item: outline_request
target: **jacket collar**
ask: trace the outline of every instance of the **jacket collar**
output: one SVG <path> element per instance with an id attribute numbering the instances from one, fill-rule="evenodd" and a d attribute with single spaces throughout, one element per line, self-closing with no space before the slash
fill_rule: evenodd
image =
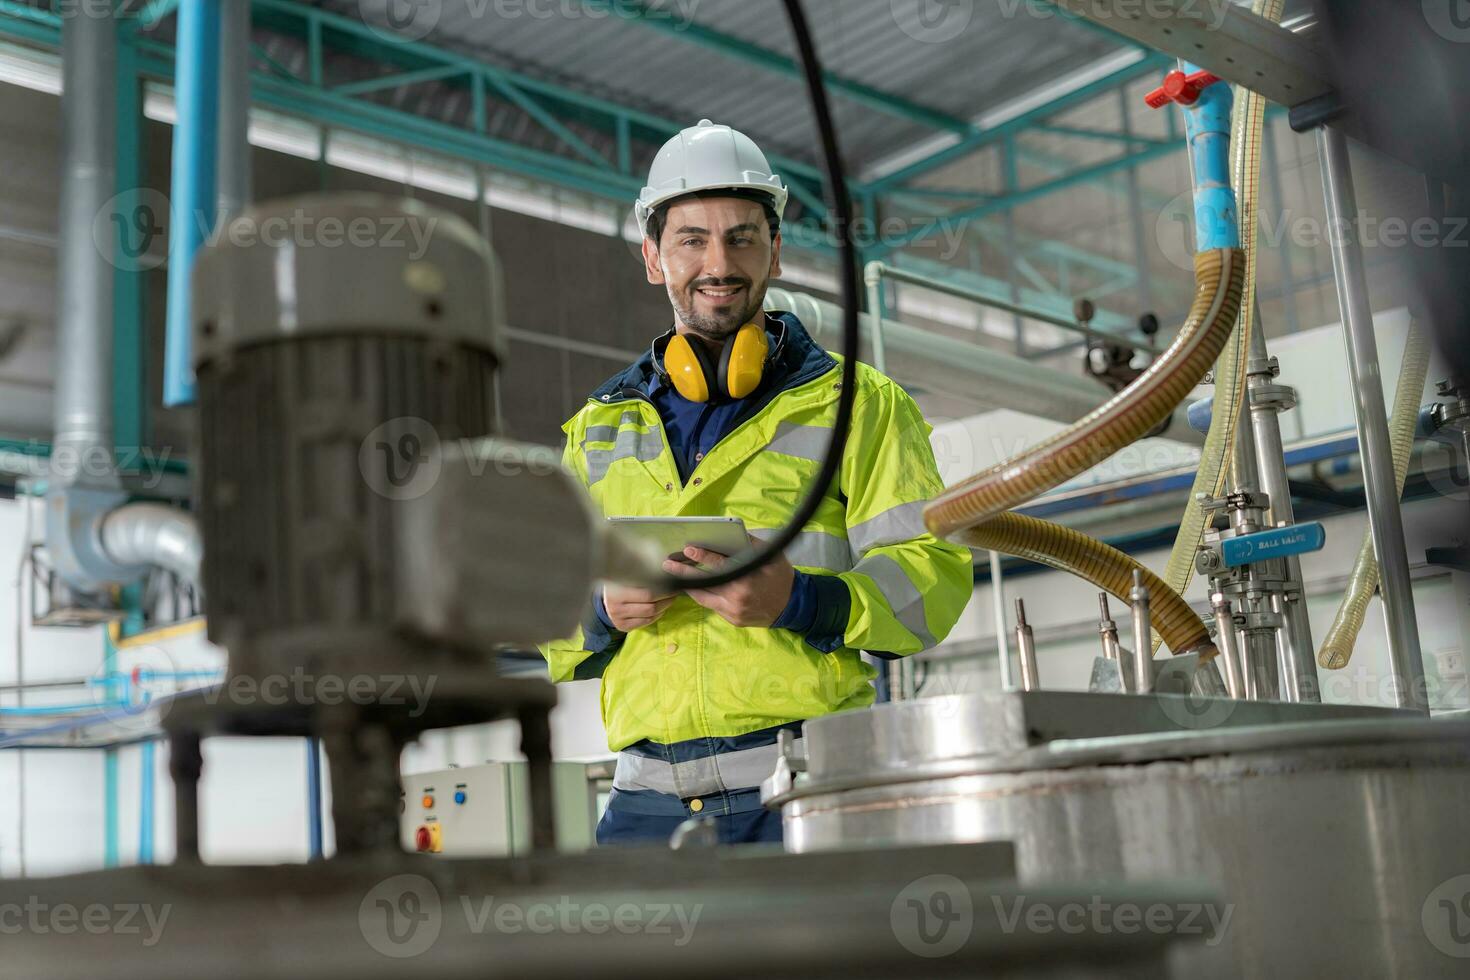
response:
<path id="1" fill-rule="evenodd" d="M 795 315 L 787 312 L 766 313 L 766 328 L 774 343 L 784 323 L 787 333 L 786 344 L 779 363 L 770 366 L 782 379 L 778 385 L 766 388 L 754 397 L 763 403 L 783 392 L 800 386 L 826 373 L 838 365 L 836 359 L 813 340 Z M 590 396 L 591 401 L 603 404 L 612 404 L 642 395 L 655 377 L 651 349 L 625 370 L 602 384 Z"/>

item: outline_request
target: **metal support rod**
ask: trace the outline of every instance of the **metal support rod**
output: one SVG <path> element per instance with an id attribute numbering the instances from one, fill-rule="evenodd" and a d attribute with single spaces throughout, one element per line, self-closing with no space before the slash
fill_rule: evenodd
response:
<path id="1" fill-rule="evenodd" d="M 113 447 L 112 410 L 114 256 L 99 250 L 93 234 L 94 224 L 115 207 L 117 101 L 114 93 L 118 22 L 113 17 L 73 16 L 64 19 L 62 31 L 62 136 L 57 303 L 57 372 L 55 384 L 53 454 L 73 454 L 82 465 L 58 470 L 51 483 L 74 482 L 81 473 L 111 471 Z"/>
<path id="2" fill-rule="evenodd" d="M 1243 634 L 1242 662 L 1246 679 L 1248 697 L 1252 700 L 1276 701 L 1281 699 L 1281 688 L 1279 674 L 1278 648 L 1275 630 L 1246 629 Z"/>
<path id="3" fill-rule="evenodd" d="M 199 846 L 198 784 L 202 771 L 201 737 L 194 731 L 171 734 L 169 768 L 175 792 L 175 863 L 198 862 L 200 857 Z"/>
<path id="4" fill-rule="evenodd" d="M 989 558 L 993 606 L 1000 671 L 1001 689 L 1007 691 L 1014 689 L 1015 683 L 1005 627 L 1006 617 L 1003 572 L 1000 552 L 990 551 Z"/>
<path id="5" fill-rule="evenodd" d="M 1121 673 L 1121 650 L 1116 623 L 1112 620 L 1106 591 L 1099 594 L 1101 618 L 1099 624 L 1099 630 L 1105 659 L 1119 663 Z"/>
<path id="6" fill-rule="evenodd" d="M 1422 656 L 1377 347 L 1361 244 L 1356 235 L 1358 212 L 1347 139 L 1340 131 L 1326 126 L 1318 132 L 1333 261 L 1347 347 L 1371 532 L 1380 572 L 1389 648 L 1400 706 L 1427 712 Z"/>
<path id="7" fill-rule="evenodd" d="M 882 325 L 884 317 L 883 304 L 883 266 L 879 263 L 870 263 L 865 272 L 870 320 L 872 325 L 871 338 L 873 365 L 880 373 L 886 373 L 886 350 Z"/>
<path id="8" fill-rule="evenodd" d="M 1231 697 L 1238 699 L 1245 697 L 1245 688 L 1241 669 L 1240 654 L 1236 640 L 1236 631 L 1233 614 L 1229 601 L 1221 594 L 1212 595 L 1212 604 L 1217 630 L 1217 646 L 1224 669 L 1226 683 Z"/>
<path id="9" fill-rule="evenodd" d="M 1260 472 L 1255 443 L 1251 435 L 1252 418 L 1250 408 L 1249 392 L 1241 402 L 1232 450 L 1231 487 L 1235 493 L 1254 493 L 1262 490 Z"/>
<path id="10" fill-rule="evenodd" d="M 1133 587 L 1131 591 L 1133 638 L 1133 665 L 1135 681 L 1135 694 L 1152 694 L 1153 686 L 1152 641 L 1150 594 L 1143 582 L 1141 572 L 1135 569 Z"/>
<path id="11" fill-rule="evenodd" d="M 216 209 L 219 220 L 227 220 L 251 202 L 251 150 L 248 138 L 250 99 L 250 35 L 251 17 L 249 0 L 220 0 L 220 27 L 216 194 Z"/>
<path id="12" fill-rule="evenodd" d="M 1015 604 L 1017 621 L 1015 632 L 1021 668 L 1023 691 L 1034 691 L 1039 689 L 1039 675 L 1033 630 L 1026 621 L 1024 600 L 1018 598 Z"/>
<path id="13" fill-rule="evenodd" d="M 553 782 L 553 757 L 549 716 L 545 707 L 531 707 L 519 713 L 521 733 L 521 750 L 527 761 L 531 818 L 531 847 L 535 852 L 548 852 L 556 850 L 556 827 Z"/>
<path id="14" fill-rule="evenodd" d="M 1294 512 L 1280 423 L 1280 412 L 1293 404 L 1279 400 L 1290 395 L 1278 388 L 1274 398 L 1270 391 L 1275 381 L 1260 311 L 1257 305 L 1249 356 L 1248 396 L 1250 431 L 1255 447 L 1260 489 L 1268 496 L 1270 503 L 1267 524 L 1273 528 L 1295 524 Z M 1278 597 L 1275 611 L 1283 617 L 1283 627 L 1279 633 L 1281 686 L 1287 701 L 1320 703 L 1320 690 L 1313 638 L 1306 603 L 1300 559 L 1291 555 L 1286 561 L 1287 578 L 1297 585 Z"/>
<path id="15" fill-rule="evenodd" d="M 870 289 L 876 279 L 880 282 L 885 279 L 916 286 L 968 301 L 987 308 L 1009 313 L 1022 318 L 1048 324 L 1084 336 L 1119 337 L 1110 331 L 1084 327 L 1072 319 L 1012 302 L 1008 302 L 963 286 L 879 262 L 871 262 L 866 266 L 865 277 Z M 1157 356 L 1162 353 L 1161 349 L 1144 339 L 1124 338 L 1130 346 Z"/>

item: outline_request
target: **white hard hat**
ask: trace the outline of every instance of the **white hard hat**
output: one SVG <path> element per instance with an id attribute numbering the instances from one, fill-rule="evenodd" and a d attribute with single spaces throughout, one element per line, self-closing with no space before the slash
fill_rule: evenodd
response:
<path id="1" fill-rule="evenodd" d="M 636 216 L 641 230 L 646 234 L 649 220 L 656 207 L 668 201 L 694 192 L 727 189 L 755 190 L 770 195 L 778 220 L 783 214 L 789 193 L 779 176 L 773 173 L 766 157 L 754 141 L 734 129 L 703 119 L 694 127 L 684 130 L 665 144 L 654 159 L 646 186 L 641 192 L 636 207 Z"/>

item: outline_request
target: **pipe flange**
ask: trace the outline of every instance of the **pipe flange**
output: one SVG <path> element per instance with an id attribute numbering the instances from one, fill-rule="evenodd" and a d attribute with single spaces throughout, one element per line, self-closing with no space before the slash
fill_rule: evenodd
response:
<path id="1" fill-rule="evenodd" d="M 194 368 L 250 345 L 313 336 L 374 333 L 456 342 L 503 355 L 503 291 L 491 249 L 469 224 L 454 215 L 412 200 L 365 194 L 327 194 L 285 198 L 251 207 L 231 220 L 200 253 L 193 273 L 191 315 Z"/>
<path id="2" fill-rule="evenodd" d="M 1297 407 L 1299 400 L 1296 390 L 1289 385 L 1265 384 L 1249 388 L 1252 407 L 1258 409 L 1267 409 L 1282 413 L 1289 411 Z"/>

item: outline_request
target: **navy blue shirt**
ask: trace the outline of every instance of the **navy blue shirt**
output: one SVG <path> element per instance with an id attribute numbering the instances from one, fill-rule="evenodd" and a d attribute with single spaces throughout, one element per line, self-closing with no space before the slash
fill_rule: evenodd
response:
<path id="1" fill-rule="evenodd" d="M 771 361 L 757 390 L 744 399 L 696 403 L 686 399 L 652 370 L 637 389 L 647 396 L 659 413 L 682 482 L 686 483 L 706 455 L 727 435 L 793 382 L 804 383 L 807 371 L 801 370 L 811 358 L 807 356 L 797 359 L 785 357 Z M 796 570 L 789 604 L 771 627 L 801 633 L 808 644 L 825 653 L 841 648 L 851 601 L 846 584 L 832 576 L 812 575 Z M 595 597 L 596 621 L 584 624 L 585 648 L 600 652 L 620 643 L 623 634 L 611 625 L 600 588 Z M 796 323 L 792 316 L 788 325 L 788 348 L 793 340 L 817 347 Z M 768 319 L 767 327 L 774 348 L 779 332 Z"/>

